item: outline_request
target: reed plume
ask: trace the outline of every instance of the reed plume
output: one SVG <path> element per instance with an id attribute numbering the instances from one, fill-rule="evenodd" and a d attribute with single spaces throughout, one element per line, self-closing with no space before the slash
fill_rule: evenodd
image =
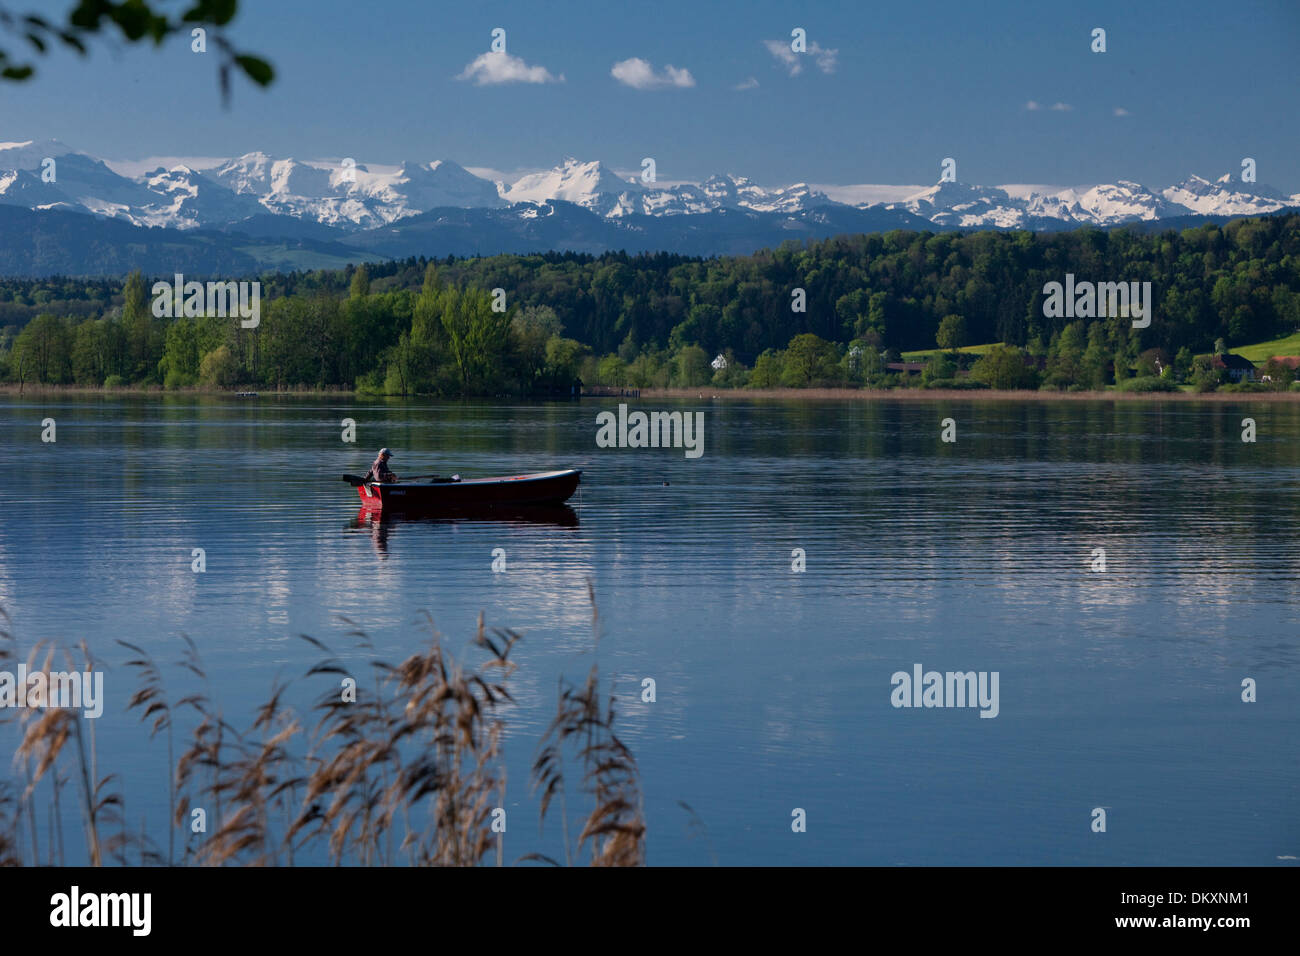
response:
<path id="1" fill-rule="evenodd" d="M 290 865 L 305 852 L 335 864 L 469 866 L 504 862 L 504 835 L 492 827 L 508 791 L 503 750 L 512 698 L 508 684 L 517 666 L 511 655 L 522 636 L 515 630 L 486 627 L 481 614 L 467 653 L 477 664 L 455 658 L 427 615 L 427 636 L 421 649 L 393 665 L 377 658 L 366 632 L 349 622 L 352 651 L 345 660 L 316 638 L 301 635 L 321 656 L 296 682 L 277 679 L 243 731 L 229 721 L 214 701 L 198 646 L 187 635 L 178 665 L 200 688 L 173 701 L 161 666 L 141 646 L 121 640 L 138 683 L 125 708 L 149 726 L 149 738 L 166 737 L 168 825 L 166 856 L 157 849 L 145 825 L 130 830 L 118 774 L 97 775 L 93 723 L 79 711 L 56 706 L 21 710 L 16 763 L 23 776 L 19 786 L 0 780 L 0 866 L 42 862 L 33 795 L 42 787 L 52 790 L 46 858 L 63 860 L 59 794 L 69 779 L 77 781 L 87 860 L 92 864 Z M 588 849 L 592 865 L 643 865 L 645 828 L 636 762 L 615 733 L 613 696 L 604 700 L 595 664 L 580 687 L 561 682 L 558 713 L 545 734 L 534 770 L 544 820 L 554 795 L 563 794 L 566 753 L 583 765 L 581 790 L 593 801 L 578 831 L 577 850 Z M 323 680 L 331 686 L 316 695 L 310 731 L 290 703 L 295 684 L 319 686 Z M 29 667 L 48 673 L 57 649 L 43 641 L 30 651 Z M 0 625 L 0 668 L 18 656 L 6 615 Z M 98 666 L 83 643 L 86 670 Z M 173 753 L 178 728 L 184 740 L 178 757 Z M 185 835 L 177 858 L 176 828 Z"/>

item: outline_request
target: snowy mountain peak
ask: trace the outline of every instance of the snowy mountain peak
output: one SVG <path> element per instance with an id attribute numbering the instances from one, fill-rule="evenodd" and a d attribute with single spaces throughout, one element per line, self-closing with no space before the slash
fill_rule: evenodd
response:
<path id="1" fill-rule="evenodd" d="M 1267 185 L 1241 182 L 1228 173 L 1212 182 L 1194 174 L 1183 181 L 1161 191 L 1163 198 L 1197 213 L 1229 215 L 1256 215 L 1274 212 L 1297 203 Z"/>
<path id="2" fill-rule="evenodd" d="M 595 209 L 608 205 L 605 196 L 617 196 L 627 191 L 641 189 L 640 184 L 628 182 L 620 178 L 599 161 L 582 162 L 572 157 L 565 157 L 560 165 L 549 170 L 524 176 L 509 187 L 504 198 L 512 203 L 523 201 L 538 203 L 558 199 Z"/>
<path id="3" fill-rule="evenodd" d="M 266 192 L 269 186 L 270 170 L 274 161 L 263 152 L 250 152 L 230 160 L 216 168 L 211 174 L 214 179 L 224 184 L 237 194 Z"/>
<path id="4" fill-rule="evenodd" d="M 404 215 L 415 214 L 439 207 L 477 207 L 494 208 L 504 205 L 495 184 L 472 174 L 455 162 L 443 159 L 427 163 L 403 162 L 395 174 L 389 177 L 370 175 L 367 195 L 378 201 L 391 203 L 401 207 Z"/>
<path id="5" fill-rule="evenodd" d="M 984 187 L 957 181 L 942 181 L 903 200 L 905 204 L 920 203 L 929 203 L 937 208 L 949 208 L 962 203 L 1006 199 L 1007 195 L 1005 191 L 995 187 Z"/>
<path id="6" fill-rule="evenodd" d="M 119 218 L 144 226 L 236 228 L 251 217 L 263 221 L 283 217 L 350 230 L 372 229 L 440 208 L 489 209 L 512 207 L 519 218 L 562 217 L 557 201 L 575 204 L 603 218 L 687 216 L 727 210 L 792 216 L 833 214 L 833 207 L 905 212 L 943 228 L 1056 228 L 1079 224 L 1102 226 L 1193 215 L 1257 215 L 1300 208 L 1300 195 L 1287 197 L 1262 184 L 1244 183 L 1230 173 L 1213 180 L 1196 175 L 1156 192 L 1132 180 L 1066 188 L 1040 185 L 983 186 L 961 182 L 940 182 L 928 187 L 815 187 L 805 182 L 767 188 L 736 174 L 712 175 L 700 183 L 645 184 L 634 174 L 624 179 L 599 161 L 565 156 L 558 165 L 508 182 L 488 181 L 450 160 L 406 161 L 397 166 L 279 158 L 257 150 L 223 161 L 170 160 L 138 176 L 122 176 L 100 160 L 56 140 L 0 142 L 0 203 L 35 209 L 60 208 Z M 57 160 L 57 178 L 47 182 L 41 165 L 46 156 Z"/>
<path id="7" fill-rule="evenodd" d="M 0 169 L 39 169 L 46 157 L 58 159 L 70 155 L 79 154 L 57 138 L 19 142 L 0 143 Z"/>
<path id="8" fill-rule="evenodd" d="M 941 225 L 971 228 L 990 225 L 1002 228 L 1012 228 L 1022 224 L 1026 216 L 1026 203 L 1014 199 L 1003 189 L 996 187 L 984 187 L 956 181 L 942 181 L 907 198 L 900 203 L 888 205 L 886 209 L 902 209 Z"/>

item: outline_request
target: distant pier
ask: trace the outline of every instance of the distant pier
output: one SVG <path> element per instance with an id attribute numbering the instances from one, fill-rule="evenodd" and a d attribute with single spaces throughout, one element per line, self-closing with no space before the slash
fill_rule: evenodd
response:
<path id="1" fill-rule="evenodd" d="M 640 398 L 640 388 L 591 385 L 593 386 L 588 386 L 583 385 L 580 394 L 582 396 Z"/>

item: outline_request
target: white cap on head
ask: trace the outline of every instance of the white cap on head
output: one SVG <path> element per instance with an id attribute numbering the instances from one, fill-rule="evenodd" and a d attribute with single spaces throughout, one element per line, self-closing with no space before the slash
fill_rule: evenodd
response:
<path id="1" fill-rule="evenodd" d="M 391 457 L 391 451 L 387 448 L 382 448 L 379 452 L 379 457 Z"/>

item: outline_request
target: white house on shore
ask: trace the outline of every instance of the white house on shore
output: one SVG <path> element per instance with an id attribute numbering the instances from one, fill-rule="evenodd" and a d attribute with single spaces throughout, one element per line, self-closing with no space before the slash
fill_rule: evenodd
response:
<path id="1" fill-rule="evenodd" d="M 1256 377 L 1256 366 L 1243 356 L 1230 353 L 1222 355 L 1214 355 L 1212 362 L 1212 367 L 1217 370 L 1226 370 L 1230 379 L 1234 382 L 1249 381 L 1254 381 Z"/>

